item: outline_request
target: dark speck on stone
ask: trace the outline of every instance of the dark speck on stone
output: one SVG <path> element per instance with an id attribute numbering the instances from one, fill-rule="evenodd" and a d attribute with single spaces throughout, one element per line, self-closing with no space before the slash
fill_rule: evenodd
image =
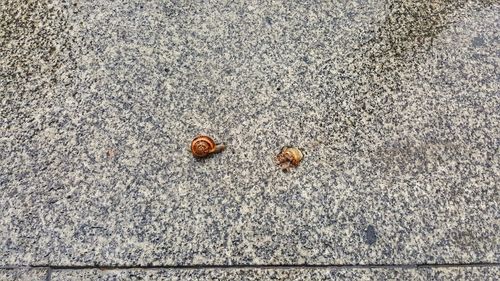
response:
<path id="1" fill-rule="evenodd" d="M 366 230 L 365 233 L 365 240 L 367 244 L 371 245 L 375 243 L 377 239 L 377 235 L 374 226 L 370 225 L 369 225 Z"/>
<path id="2" fill-rule="evenodd" d="M 272 25 L 272 19 L 269 17 L 265 17 L 265 20 L 268 25 Z"/>
<path id="3" fill-rule="evenodd" d="M 475 36 L 472 40 L 472 45 L 475 47 L 480 47 L 484 45 L 485 43 L 484 38 L 480 36 L 476 37 Z"/>

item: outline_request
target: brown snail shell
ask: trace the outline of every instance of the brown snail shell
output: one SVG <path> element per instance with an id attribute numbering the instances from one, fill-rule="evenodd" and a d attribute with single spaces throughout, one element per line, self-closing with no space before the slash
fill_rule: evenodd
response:
<path id="1" fill-rule="evenodd" d="M 276 160 L 277 164 L 281 166 L 283 170 L 287 170 L 291 167 L 297 167 L 303 158 L 304 157 L 302 152 L 297 148 L 293 147 L 283 147 L 283 148 L 280 153 L 276 156 Z"/>
<path id="2" fill-rule="evenodd" d="M 211 138 L 207 136 L 200 135 L 195 138 L 191 143 L 191 151 L 194 157 L 201 158 L 209 156 L 211 154 L 219 152 L 223 150 L 224 149 L 224 145 L 220 145 L 216 144 L 214 140 Z"/>

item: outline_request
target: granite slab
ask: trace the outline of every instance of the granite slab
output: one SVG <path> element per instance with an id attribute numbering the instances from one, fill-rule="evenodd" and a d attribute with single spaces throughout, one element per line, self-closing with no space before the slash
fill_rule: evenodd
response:
<path id="1" fill-rule="evenodd" d="M 103 266 L 243 265 L 456 264 L 500 263 L 499 184 L 500 180 L 499 1 L 422 1 L 239 1 L 118 1 L 58 0 L 24 1 L 6 0 L 0 6 L 0 265 Z M 227 144 L 227 150 L 208 159 L 195 161 L 187 149 L 192 138 L 201 132 Z M 284 145 L 300 146 L 306 156 L 299 167 L 285 174 L 272 161 Z"/>
<path id="2" fill-rule="evenodd" d="M 48 269 L 30 269 L 26 268 L 12 269 L 4 269 L 0 268 L 0 280 L 3 281 L 47 281 L 48 275 Z"/>
<path id="3" fill-rule="evenodd" d="M 90 281 L 98 280 L 102 281 L 141 280 L 149 280 L 154 281 L 167 280 L 171 281 L 232 280 L 256 280 L 260 281 L 273 280 L 312 280 L 316 281 L 327 280 L 421 280 L 432 280 L 436 281 L 445 280 L 490 281 L 497 280 L 493 277 L 500 275 L 499 267 L 469 267 L 455 268 L 394 269 L 383 269 L 379 268 L 367 269 L 266 269 L 206 269 L 160 270 L 67 270 L 59 271 L 57 270 L 52 273 L 52 281 Z"/>

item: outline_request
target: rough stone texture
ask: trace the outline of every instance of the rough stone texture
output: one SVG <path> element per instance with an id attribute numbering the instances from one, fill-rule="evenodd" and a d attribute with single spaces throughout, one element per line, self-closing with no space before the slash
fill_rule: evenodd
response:
<path id="1" fill-rule="evenodd" d="M 76 270 L 53 271 L 51 281 L 76 281 L 99 280 L 103 281 L 138 280 L 147 280 L 156 281 L 165 280 L 174 281 L 178 280 L 187 281 L 216 280 L 257 280 L 261 281 L 270 280 L 312 280 L 316 281 L 325 280 L 426 280 L 464 280 L 471 281 L 476 280 L 480 281 L 497 280 L 493 277 L 499 275 L 500 271 L 498 267 L 471 267 L 467 268 L 447 268 L 399 269 L 383 269 L 379 268 L 371 269 L 254 269 L 210 269 L 186 270 Z"/>
<path id="2" fill-rule="evenodd" d="M 0 6 L 0 265 L 137 265 L 400 264 L 500 262 L 499 188 L 500 172 L 499 1 L 377 1 L 272 1 L 146 1 L 6 0 Z M 204 132 L 229 145 L 225 152 L 205 160 L 194 160 L 186 150 L 192 137 Z M 298 168 L 285 174 L 273 164 L 273 156 L 286 144 L 302 147 L 306 157 Z"/>
<path id="3" fill-rule="evenodd" d="M 46 281 L 48 273 L 46 269 L 0 269 L 0 280 L 3 281 Z"/>

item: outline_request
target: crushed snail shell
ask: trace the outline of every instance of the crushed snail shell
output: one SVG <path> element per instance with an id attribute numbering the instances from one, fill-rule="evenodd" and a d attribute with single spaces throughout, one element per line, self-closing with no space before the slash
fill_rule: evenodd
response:
<path id="1" fill-rule="evenodd" d="M 276 157 L 276 162 L 283 170 L 284 171 L 289 171 L 290 168 L 298 166 L 303 158 L 303 154 L 298 148 L 292 147 L 283 147 L 281 151 Z"/>

